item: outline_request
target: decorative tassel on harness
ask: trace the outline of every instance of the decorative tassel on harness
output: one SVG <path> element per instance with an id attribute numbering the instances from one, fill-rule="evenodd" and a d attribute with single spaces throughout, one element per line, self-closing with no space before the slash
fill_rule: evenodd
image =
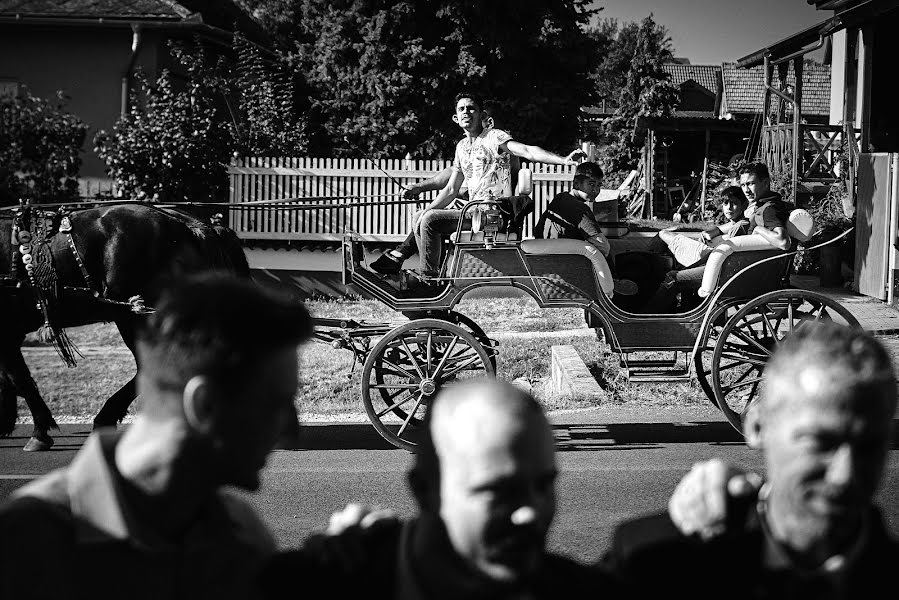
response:
<path id="1" fill-rule="evenodd" d="M 43 314 L 44 322 L 37 332 L 38 339 L 45 343 L 52 343 L 58 354 L 68 367 L 74 367 L 77 361 L 75 356 L 82 357 L 76 346 L 70 341 L 63 328 L 58 326 L 58 282 L 53 265 L 53 259 L 48 240 L 51 236 L 52 223 L 46 223 L 43 218 L 32 213 L 28 215 L 32 231 L 26 227 L 24 211 L 18 213 L 15 241 L 18 245 L 18 252 L 27 274 L 36 303 L 36 308 Z"/>

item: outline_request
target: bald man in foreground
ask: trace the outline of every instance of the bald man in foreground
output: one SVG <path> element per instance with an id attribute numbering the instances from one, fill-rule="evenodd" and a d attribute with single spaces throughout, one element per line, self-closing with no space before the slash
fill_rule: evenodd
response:
<path id="1" fill-rule="evenodd" d="M 407 479 L 419 506 L 419 515 L 407 521 L 385 520 L 381 527 L 366 532 L 362 553 L 347 570 L 327 561 L 314 545 L 276 557 L 262 577 L 269 598 L 282 598 L 285 587 L 314 579 L 327 585 L 329 596 L 402 599 L 481 598 L 574 598 L 612 592 L 612 583 L 603 573 L 546 551 L 546 538 L 556 511 L 555 482 L 557 470 L 552 432 L 541 407 L 530 395 L 507 383 L 489 378 L 455 385 L 440 392 L 428 413 L 425 437 Z"/>

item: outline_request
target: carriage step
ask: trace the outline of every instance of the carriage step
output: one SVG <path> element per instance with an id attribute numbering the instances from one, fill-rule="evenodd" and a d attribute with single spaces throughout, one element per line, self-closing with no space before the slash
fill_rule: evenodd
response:
<path id="1" fill-rule="evenodd" d="M 629 358 L 631 353 L 623 353 L 619 359 L 619 366 L 623 368 L 634 369 L 634 368 L 645 369 L 668 369 L 677 368 L 679 361 L 678 352 L 673 352 L 673 357 L 664 359 L 635 359 Z"/>
<path id="2" fill-rule="evenodd" d="M 682 369 L 670 369 L 661 371 L 650 371 L 628 372 L 628 379 L 630 383 L 661 383 L 684 382 L 689 382 L 691 378 L 689 371 Z"/>
<path id="3" fill-rule="evenodd" d="M 663 368 L 672 368 L 676 367 L 678 361 L 674 360 L 625 360 L 623 359 L 619 361 L 622 368 L 632 368 L 630 369 L 638 368 L 642 369 Z"/>

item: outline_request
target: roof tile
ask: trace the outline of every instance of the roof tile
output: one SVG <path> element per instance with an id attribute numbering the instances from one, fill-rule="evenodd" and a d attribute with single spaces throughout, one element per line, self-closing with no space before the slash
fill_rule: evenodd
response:
<path id="1" fill-rule="evenodd" d="M 0 14 L 22 14 L 40 16 L 99 17 L 151 17 L 180 19 L 187 16 L 191 11 L 173 1 L 157 0 L 0 0 Z"/>
<path id="2" fill-rule="evenodd" d="M 751 69 L 738 69 L 735 63 L 724 63 L 722 72 L 725 98 L 728 112 L 735 113 L 761 112 L 763 107 L 764 75 L 762 65 Z M 803 89 L 802 108 L 803 114 L 819 116 L 829 114 L 830 106 L 830 88 L 831 82 L 830 65 L 805 63 L 803 70 Z M 795 77 L 791 63 L 788 70 L 787 85 L 791 86 L 795 84 Z M 775 79 L 778 74 L 775 69 Z"/>
<path id="3" fill-rule="evenodd" d="M 671 75 L 671 82 L 679 87 L 688 80 L 692 80 L 709 91 L 713 94 L 717 94 L 719 86 L 719 74 L 722 68 L 718 65 L 701 65 L 670 63 L 662 65 L 663 69 Z"/>

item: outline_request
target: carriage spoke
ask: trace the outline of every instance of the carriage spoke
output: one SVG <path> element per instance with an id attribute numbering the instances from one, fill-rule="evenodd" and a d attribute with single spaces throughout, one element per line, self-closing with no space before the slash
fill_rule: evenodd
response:
<path id="1" fill-rule="evenodd" d="M 757 340 L 760 339 L 756 330 L 754 326 L 762 321 L 758 318 L 751 320 L 753 321 L 748 320 L 746 314 L 741 320 L 746 326 L 743 330 L 748 330 L 752 335 L 753 338 Z M 738 331 L 740 330 L 735 328 L 734 331 Z"/>
<path id="2" fill-rule="evenodd" d="M 432 361 L 433 339 L 433 330 L 429 329 L 428 332 L 427 344 L 426 353 L 426 364 L 427 372 L 429 376 L 432 371 Z"/>
<path id="3" fill-rule="evenodd" d="M 407 392 L 407 396 L 404 399 L 400 400 L 377 413 L 377 417 L 380 419 L 381 418 L 388 413 L 394 410 L 400 406 L 406 403 L 413 398 L 413 394 Z"/>
<path id="4" fill-rule="evenodd" d="M 407 343 L 405 338 L 401 338 L 401 342 L 404 349 L 409 359 L 418 375 L 420 379 L 425 379 L 425 375 L 423 374 L 419 364 Z"/>
<path id="5" fill-rule="evenodd" d="M 770 351 L 762 345 L 754 338 L 747 336 L 741 331 L 735 329 L 732 333 L 737 337 L 746 342 L 758 348 L 766 356 L 770 356 Z"/>
<path id="6" fill-rule="evenodd" d="M 396 371 L 389 373 L 401 377 L 407 377 L 410 379 L 416 379 L 415 375 L 404 369 L 386 358 L 382 358 L 382 362 L 390 367 Z"/>
<path id="7" fill-rule="evenodd" d="M 761 376 L 751 379 L 743 380 L 732 385 L 723 387 L 722 390 L 724 393 L 726 395 L 736 389 L 744 387 L 748 385 L 752 385 L 757 384 L 762 381 L 762 377 Z M 748 373 L 752 371 L 747 371 Z"/>
<path id="8" fill-rule="evenodd" d="M 450 342 L 449 346 L 444 353 L 437 367 L 433 372 L 433 377 L 436 378 L 442 370 L 450 355 L 454 349 L 458 340 L 460 336 L 454 335 L 452 340 Z"/>
<path id="9" fill-rule="evenodd" d="M 766 365 L 766 361 L 762 358 L 750 357 L 751 356 L 723 353 L 721 358 L 726 358 L 736 361 L 728 366 L 719 367 L 719 370 L 726 370 L 742 364 L 748 363 L 757 366 L 763 367 Z"/>
<path id="10" fill-rule="evenodd" d="M 788 302 L 787 306 L 789 334 L 792 334 L 794 331 L 794 315 L 793 304 L 792 302 Z"/>
<path id="11" fill-rule="evenodd" d="M 767 328 L 770 336 L 772 338 L 776 341 L 778 341 L 777 334 L 777 329 L 780 325 L 779 321 L 776 329 L 771 323 L 766 312 L 763 312 L 762 315 L 764 322 L 765 327 Z"/>
<path id="12" fill-rule="evenodd" d="M 398 431 L 398 436 L 401 436 L 417 411 L 423 400 L 425 394 L 421 393 L 412 409 L 408 414 L 402 425 Z"/>
<path id="13" fill-rule="evenodd" d="M 454 369 L 442 374 L 444 379 L 444 380 L 448 379 L 453 376 L 457 373 L 461 371 L 466 369 L 476 361 L 481 358 L 476 355 L 466 361 L 462 364 L 455 367 Z"/>

